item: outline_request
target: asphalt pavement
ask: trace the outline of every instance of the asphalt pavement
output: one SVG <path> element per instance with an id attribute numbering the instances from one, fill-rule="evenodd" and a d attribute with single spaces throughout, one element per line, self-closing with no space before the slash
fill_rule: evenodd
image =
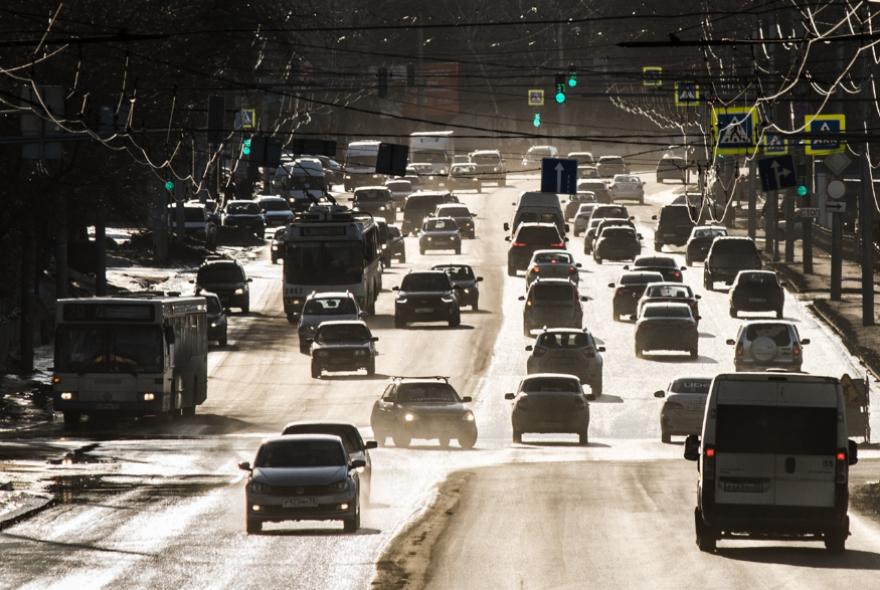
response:
<path id="1" fill-rule="evenodd" d="M 585 579 L 597 587 L 680 586 L 695 581 L 693 564 L 707 567 L 692 541 L 693 465 L 681 460 L 681 446 L 659 443 L 659 401 L 651 395 L 678 375 L 710 375 L 733 369 L 733 350 L 723 342 L 735 336 L 739 320 L 728 317 L 726 293 L 704 293 L 699 267 L 685 272 L 686 281 L 703 296 L 699 359 L 668 354 L 637 360 L 633 354 L 633 324 L 612 321 L 609 282 L 615 281 L 623 264 L 596 265 L 582 254 L 581 238 L 572 238 L 570 248 L 582 263 L 581 292 L 592 299 L 585 304 L 585 322 L 605 346 L 605 393 L 591 408 L 590 447 L 578 447 L 574 436 L 526 436 L 522 445 L 511 443 L 510 404 L 502 398 L 525 372 L 527 338 L 521 334 L 523 278 L 506 277 L 506 249 L 502 227 L 520 190 L 537 186 L 535 178 L 514 180 L 509 187 L 460 195 L 477 214 L 477 239 L 464 241 L 462 256 L 440 252 L 419 256 L 415 238 L 407 238 L 408 264 L 387 269 L 376 315 L 368 320 L 378 341 L 377 375 L 310 379 L 308 358 L 298 352 L 296 330 L 286 322 L 281 305 L 281 266 L 271 264 L 266 253 L 246 266 L 253 282 L 251 314 L 231 317 L 229 347 L 211 351 L 208 400 L 193 418 L 170 422 L 150 419 L 103 426 L 67 437 L 56 427 L 0 442 L 18 450 L 17 459 L 2 463 L 13 478 L 43 484 L 60 499 L 56 505 L 0 533 L 0 588 L 134 587 L 214 588 L 233 587 L 368 588 L 381 549 L 429 502 L 433 488 L 451 471 L 475 468 L 481 474 L 437 550 L 435 588 L 583 587 Z M 388 376 L 447 374 L 461 395 L 473 395 L 480 437 L 474 451 L 440 450 L 435 443 L 404 449 L 384 447 L 373 453 L 373 491 L 358 534 L 345 535 L 339 524 L 293 523 L 270 525 L 262 536 L 244 534 L 243 476 L 234 465 L 251 458 L 261 438 L 278 433 L 287 421 L 328 419 L 353 421 L 368 437 L 370 409 Z M 392 288 L 406 271 L 452 260 L 472 264 L 482 277 L 480 312 L 465 311 L 458 329 L 439 324 L 394 330 Z M 858 522 L 852 544 L 862 557 L 837 566 L 824 558 L 777 564 L 778 549 L 749 559 L 715 556 L 711 585 L 779 587 L 815 574 L 829 586 L 838 569 L 869 582 L 880 540 L 871 524 Z M 805 370 L 826 374 L 857 373 L 859 367 L 832 333 L 789 296 L 785 313 L 812 342 L 805 350 Z M 648 183 L 648 205 L 633 207 L 648 253 L 652 244 L 650 215 L 672 198 L 671 187 Z M 869 452 L 852 472 L 868 474 L 874 470 Z M 593 552 L 594 568 L 572 563 L 583 551 Z M 561 568 L 555 578 L 536 563 L 542 559 Z M 682 559 L 682 573 L 670 573 L 668 564 Z M 479 581 L 456 576 L 485 571 Z M 466 511 L 483 512 L 482 519 L 465 519 Z M 457 547 L 468 547 L 467 560 Z"/>

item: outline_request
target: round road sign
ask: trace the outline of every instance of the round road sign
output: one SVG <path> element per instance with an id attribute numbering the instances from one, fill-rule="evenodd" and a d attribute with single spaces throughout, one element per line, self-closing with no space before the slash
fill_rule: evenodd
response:
<path id="1" fill-rule="evenodd" d="M 835 199 L 839 199 L 843 197 L 845 193 L 845 186 L 842 180 L 833 180 L 828 183 L 827 188 L 827 193 L 830 198 Z"/>

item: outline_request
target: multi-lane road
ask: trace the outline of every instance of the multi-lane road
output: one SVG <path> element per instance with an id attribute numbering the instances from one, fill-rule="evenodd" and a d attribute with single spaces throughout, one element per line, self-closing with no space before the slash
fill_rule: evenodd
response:
<path id="1" fill-rule="evenodd" d="M 685 271 L 685 279 L 703 298 L 699 359 L 667 355 L 636 360 L 633 354 L 633 324 L 612 321 L 609 283 L 617 280 L 622 264 L 597 265 L 582 254 L 580 237 L 569 244 L 583 265 L 580 290 L 592 299 L 585 305 L 585 322 L 605 346 L 605 394 L 591 408 L 590 447 L 577 447 L 575 437 L 529 436 L 522 445 L 511 443 L 510 406 L 502 397 L 525 372 L 527 339 L 521 334 L 523 279 L 507 277 L 502 226 L 519 191 L 536 186 L 537 179 L 518 179 L 507 187 L 461 197 L 477 214 L 477 239 L 465 241 L 461 257 L 439 252 L 420 256 L 414 239 L 407 238 L 408 264 L 387 269 L 376 315 L 368 319 L 380 349 L 376 376 L 310 379 L 308 358 L 299 354 L 296 332 L 286 321 L 281 306 L 281 269 L 264 256 L 247 265 L 253 284 L 251 314 L 231 318 L 230 347 L 210 352 L 209 395 L 196 417 L 171 423 L 145 420 L 64 437 L 54 426 L 1 441 L 28 459 L 4 464 L 17 479 L 42 482 L 60 497 L 58 504 L 0 533 L 0 587 L 139 587 L 210 588 L 233 587 L 357 588 L 369 587 L 380 551 L 430 499 L 432 490 L 449 472 L 467 468 L 478 472 L 435 552 L 430 585 L 435 588 L 630 587 L 677 587 L 700 584 L 716 587 L 840 586 L 857 581 L 869 585 L 880 564 L 880 530 L 864 518 L 855 518 L 849 553 L 840 559 L 825 557 L 818 545 L 781 549 L 732 544 L 736 550 L 712 556 L 699 554 L 693 542 L 694 467 L 681 459 L 681 446 L 659 443 L 659 401 L 651 395 L 678 374 L 711 375 L 733 369 L 731 348 L 725 344 L 742 321 L 728 317 L 726 294 L 703 291 L 700 268 Z M 442 450 L 433 445 L 375 450 L 372 496 L 357 534 L 346 535 L 338 524 L 270 524 L 265 535 L 249 536 L 244 533 L 243 479 L 235 463 L 250 459 L 261 437 L 278 433 L 287 420 L 332 419 L 354 422 L 369 436 L 369 412 L 386 376 L 447 374 L 462 395 L 473 395 L 480 436 L 475 451 Z M 408 270 L 454 259 L 472 265 L 482 277 L 480 313 L 463 312 L 461 327 L 421 326 L 395 331 L 391 289 Z M 824 374 L 859 373 L 858 364 L 831 333 L 790 295 L 785 314 L 812 343 L 805 350 L 805 371 Z M 672 198 L 670 187 L 648 183 L 648 205 L 632 207 L 648 250 L 652 244 L 650 215 Z M 852 478 L 865 480 L 880 471 L 865 453 Z"/>

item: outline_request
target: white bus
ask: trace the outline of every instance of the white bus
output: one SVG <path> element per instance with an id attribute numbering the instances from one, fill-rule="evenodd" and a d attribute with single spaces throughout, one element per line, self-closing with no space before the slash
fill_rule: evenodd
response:
<path id="1" fill-rule="evenodd" d="M 343 181 L 345 192 L 351 192 L 358 187 L 363 186 L 382 185 L 386 179 L 384 175 L 376 173 L 376 166 L 379 148 L 381 142 L 377 140 L 363 140 L 352 142 L 348 144 L 344 168 L 345 172 Z"/>
<path id="2" fill-rule="evenodd" d="M 293 323 L 297 321 L 306 297 L 312 292 L 349 291 L 357 297 L 360 307 L 369 313 L 374 313 L 376 300 L 381 290 L 381 273 L 379 252 L 378 229 L 369 214 L 356 213 L 344 207 L 334 205 L 326 206 L 314 206 L 288 226 L 283 246 L 284 308 L 289 322 Z"/>
<path id="3" fill-rule="evenodd" d="M 107 297 L 83 299 L 62 299 L 57 302 L 53 391 L 54 409 L 63 412 L 65 426 L 72 427 L 79 423 L 82 415 L 194 415 L 196 406 L 206 401 L 207 393 L 207 331 L 206 300 L 201 297 L 180 297 L 157 294 L 134 294 L 130 297 Z"/>

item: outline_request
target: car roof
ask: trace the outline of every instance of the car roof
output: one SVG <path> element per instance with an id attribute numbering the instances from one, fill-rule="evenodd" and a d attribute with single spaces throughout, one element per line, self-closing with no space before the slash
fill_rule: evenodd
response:
<path id="1" fill-rule="evenodd" d="M 435 217 L 427 218 L 423 221 L 426 223 L 429 223 L 433 221 L 446 221 L 455 222 L 455 219 L 451 217 L 437 216 Z"/>
<path id="2" fill-rule="evenodd" d="M 525 383 L 529 381 L 546 378 L 565 379 L 577 382 L 580 387 L 581 383 L 579 377 L 571 374 L 561 373 L 551 373 L 535 373 L 529 374 L 523 377 L 521 383 Z"/>
<path id="3" fill-rule="evenodd" d="M 474 270 L 472 266 L 467 264 L 449 263 L 445 263 L 443 264 L 437 264 L 432 266 L 431 270 L 440 270 L 446 268 L 468 268 Z"/>
<path id="4" fill-rule="evenodd" d="M 682 302 L 653 302 L 649 301 L 644 304 L 643 311 L 649 309 L 667 308 L 668 309 L 682 309 L 682 308 L 690 310 L 690 306 L 686 303 Z"/>
<path id="5" fill-rule="evenodd" d="M 287 200 L 279 195 L 263 195 L 256 198 L 254 202 L 269 201 L 282 201 L 286 202 Z"/>
<path id="6" fill-rule="evenodd" d="M 654 287 L 681 287 L 690 289 L 690 286 L 685 283 L 676 282 L 668 281 L 659 281 L 657 282 L 653 282 L 646 285 L 647 288 Z"/>
<path id="7" fill-rule="evenodd" d="M 622 156 L 614 155 L 604 155 L 599 158 L 600 161 L 605 160 L 609 160 L 618 159 L 622 160 L 623 158 Z"/>
<path id="8" fill-rule="evenodd" d="M 363 191 L 372 190 L 388 191 L 387 187 L 383 185 L 373 185 L 369 186 L 363 186 L 355 188 L 353 192 L 355 193 Z"/>
<path id="9" fill-rule="evenodd" d="M 330 321 L 322 321 L 318 327 L 319 330 L 327 326 L 348 325 L 352 326 L 355 325 L 366 327 L 369 331 L 369 326 L 362 320 L 334 320 Z"/>
<path id="10" fill-rule="evenodd" d="M 233 199 L 235 200 L 231 200 L 226 203 L 227 206 L 231 204 L 240 204 L 255 203 L 255 201 L 254 200 L 246 199 Z"/>
<path id="11" fill-rule="evenodd" d="M 499 155 L 500 157 L 500 150 L 494 149 L 487 149 L 485 150 L 476 150 L 472 152 L 471 153 L 472 157 L 474 155 L 486 155 L 490 154 L 495 155 Z"/>
<path id="12" fill-rule="evenodd" d="M 323 427 L 344 428 L 348 428 L 355 432 L 359 432 L 358 428 L 353 424 L 347 422 L 335 421 L 294 421 L 286 424 L 282 429 L 282 431 L 289 429 L 287 428 L 306 427 Z M 284 435 L 288 437 L 292 435 Z"/>
<path id="13" fill-rule="evenodd" d="M 541 332 L 541 334 L 564 333 L 589 334 L 589 330 L 586 328 L 580 328 L 558 327 L 550 327 L 544 328 Z"/>
<path id="14" fill-rule="evenodd" d="M 337 298 L 354 298 L 353 294 L 349 292 L 337 291 L 330 291 L 326 292 L 316 292 L 310 293 L 307 297 L 307 299 Z"/>
<path id="15" fill-rule="evenodd" d="M 646 279 L 651 279 L 655 277 L 660 277 L 661 281 L 664 280 L 662 274 L 656 271 L 626 271 L 622 273 L 619 280 L 621 280 L 625 277 L 638 277 Z M 655 282 L 661 282 L 659 281 L 652 281 Z"/>
<path id="16" fill-rule="evenodd" d="M 533 251 L 533 256 L 540 254 L 564 254 L 570 256 L 572 255 L 569 251 L 562 249 L 541 249 Z"/>
<path id="17" fill-rule="evenodd" d="M 342 441 L 340 437 L 336 435 L 322 434 L 294 434 L 290 435 L 281 435 L 263 439 L 261 444 L 285 442 L 298 442 L 317 441 L 330 442 L 335 441 L 342 445 Z"/>
<path id="18" fill-rule="evenodd" d="M 557 228 L 556 224 L 553 223 L 537 222 L 522 222 L 518 227 L 518 231 L 526 227 L 542 227 L 558 229 Z"/>
<path id="19" fill-rule="evenodd" d="M 758 320 L 751 320 L 747 321 L 741 325 L 743 329 L 744 328 L 754 325 L 785 325 L 791 327 L 795 327 L 794 323 L 790 321 L 785 320 L 765 319 L 760 319 Z"/>
<path id="20" fill-rule="evenodd" d="M 578 289 L 576 285 L 566 278 L 541 278 L 539 277 L 533 281 L 529 288 L 531 290 L 543 285 L 544 286 L 557 286 L 562 285 L 570 287 L 575 290 Z"/>
<path id="21" fill-rule="evenodd" d="M 633 266 L 677 266 L 674 258 L 670 256 L 664 256 L 647 255 L 643 256 L 639 256 L 633 261 Z"/>
<path id="22" fill-rule="evenodd" d="M 420 270 L 416 271 L 411 271 L 404 276 L 423 275 L 436 275 L 449 276 L 445 272 L 438 270 Z"/>
<path id="23" fill-rule="evenodd" d="M 745 270 L 740 270 L 737 275 L 754 275 L 758 274 L 763 275 L 768 275 L 776 277 L 777 275 L 776 271 L 770 270 L 747 269 Z"/>

